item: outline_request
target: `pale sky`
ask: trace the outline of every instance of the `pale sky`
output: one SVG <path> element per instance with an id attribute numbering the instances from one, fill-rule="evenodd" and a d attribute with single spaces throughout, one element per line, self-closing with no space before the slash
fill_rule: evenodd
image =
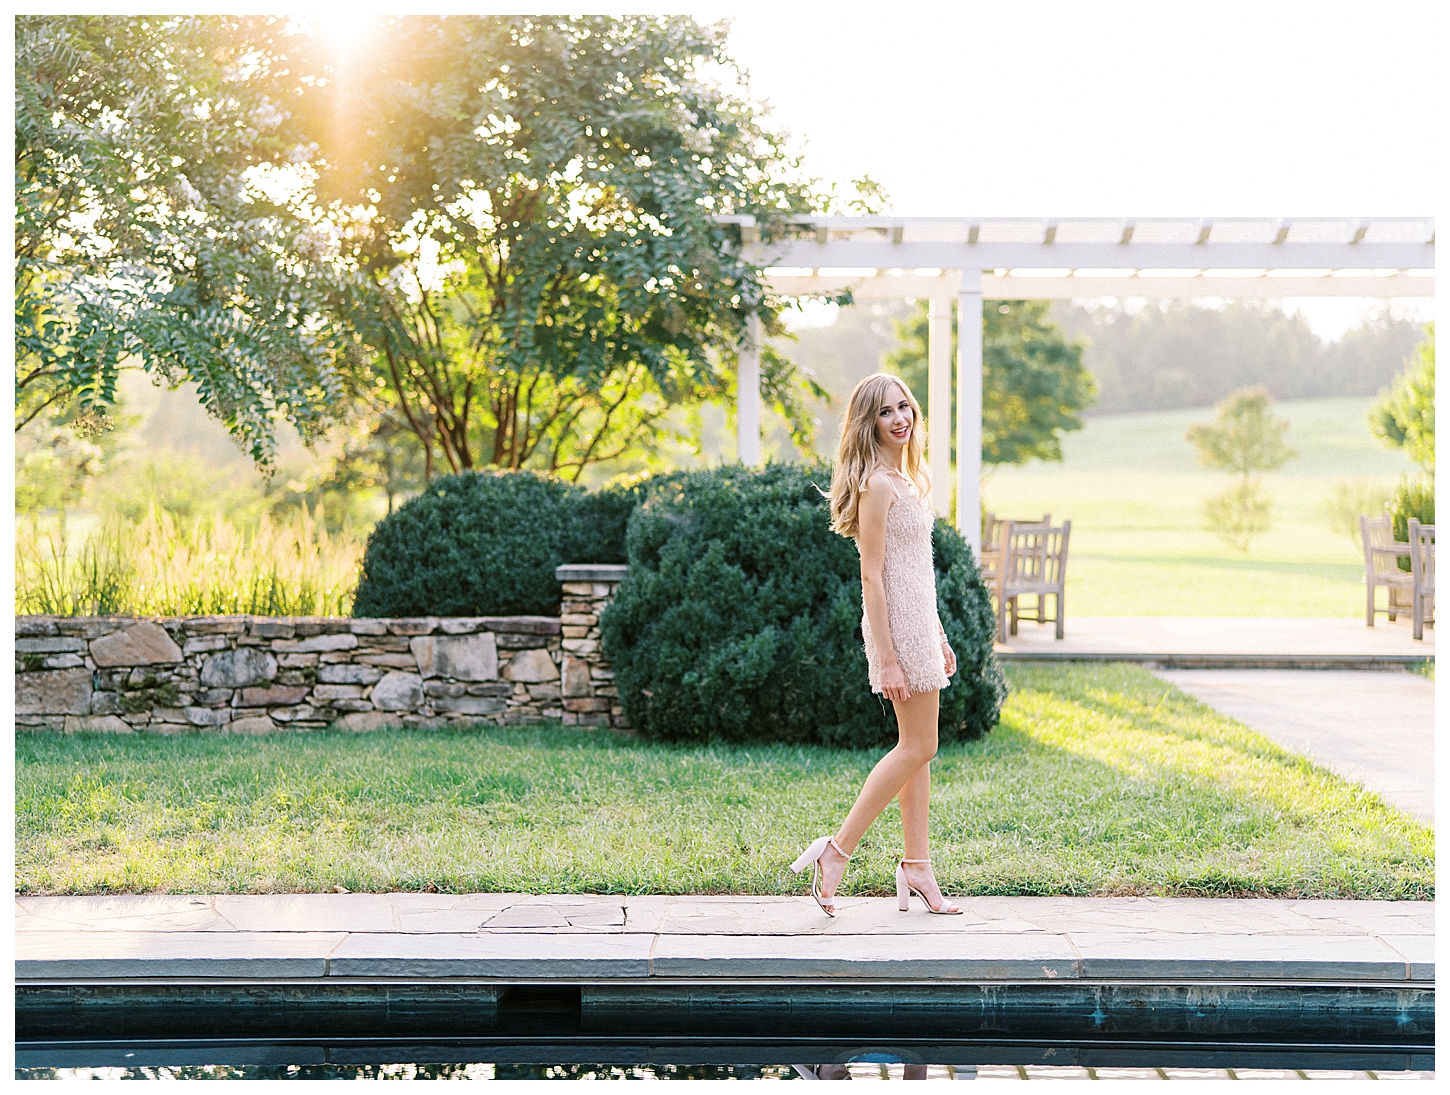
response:
<path id="1" fill-rule="evenodd" d="M 1062 2 L 999 3 L 845 5 L 785 4 L 697 10 L 700 17 L 730 19 L 732 53 L 750 73 L 752 90 L 806 146 L 812 165 L 821 175 L 844 178 L 868 173 L 886 185 L 900 215 L 1065 216 L 1424 216 L 1434 208 L 1433 77 L 1435 4 L 1398 2 L 1319 3 Z"/>
<path id="2" fill-rule="evenodd" d="M 1438 139 L 1433 128 L 1438 4 L 1382 0 L 1371 3 L 1226 2 L 999 2 L 994 3 L 744 4 L 688 8 L 701 20 L 730 19 L 731 51 L 749 73 L 751 90 L 803 147 L 813 174 L 841 181 L 869 173 L 892 195 L 892 213 L 911 216 L 1426 216 L 1436 212 Z M 1293 301 L 1322 335 L 1332 338 L 1358 320 L 1366 301 Z M 1395 307 L 1428 319 L 1433 301 L 1402 301 Z"/>

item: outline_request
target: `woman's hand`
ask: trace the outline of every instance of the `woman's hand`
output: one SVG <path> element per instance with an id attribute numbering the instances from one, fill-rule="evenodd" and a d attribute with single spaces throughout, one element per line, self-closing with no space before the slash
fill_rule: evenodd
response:
<path id="1" fill-rule="evenodd" d="M 957 661 L 955 653 L 948 642 L 943 640 L 942 645 L 945 673 L 949 678 L 955 674 L 957 667 Z"/>
<path id="2" fill-rule="evenodd" d="M 881 674 L 882 694 L 888 699 L 895 701 L 906 701 L 909 697 L 909 688 L 903 671 L 897 663 L 892 663 L 883 667 Z"/>

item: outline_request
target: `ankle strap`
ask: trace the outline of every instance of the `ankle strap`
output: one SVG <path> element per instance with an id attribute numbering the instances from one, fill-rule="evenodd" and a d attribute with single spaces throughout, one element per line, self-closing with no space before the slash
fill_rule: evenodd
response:
<path id="1" fill-rule="evenodd" d="M 835 840 L 832 836 L 829 841 L 830 846 L 834 848 L 838 854 L 842 856 L 847 860 L 851 860 L 853 856 L 845 852 Z"/>
<path id="2" fill-rule="evenodd" d="M 903 858 L 898 861 L 903 864 L 931 864 L 931 859 L 909 859 Z"/>

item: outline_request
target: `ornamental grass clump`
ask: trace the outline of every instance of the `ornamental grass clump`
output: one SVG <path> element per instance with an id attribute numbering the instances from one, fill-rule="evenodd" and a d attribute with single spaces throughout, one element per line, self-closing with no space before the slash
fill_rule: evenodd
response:
<path id="1" fill-rule="evenodd" d="M 601 621 L 604 648 L 613 663 L 622 703 L 633 725 L 655 738 L 810 743 L 852 747 L 880 747 L 896 741 L 895 712 L 870 691 L 860 628 L 862 609 L 859 558 L 853 543 L 829 531 L 829 505 L 820 491 L 830 485 L 830 467 L 775 465 L 760 470 L 732 467 L 677 476 L 652 488 L 630 518 L 627 540 L 629 573 Z M 932 538 L 941 621 L 959 660 L 959 671 L 941 695 L 941 742 L 977 738 L 995 726 L 1007 687 L 992 652 L 993 614 L 980 573 L 960 535 L 938 520 Z"/>
<path id="2" fill-rule="evenodd" d="M 16 594 L 18 612 L 63 615 L 346 615 L 350 608 L 362 546 L 353 536 L 329 536 L 320 507 L 311 512 L 305 506 L 277 521 L 264 514 L 253 528 L 238 526 L 220 515 L 188 523 L 152 506 L 139 522 L 114 514 L 79 542 L 68 540 L 63 530 L 31 522 L 17 537 Z"/>

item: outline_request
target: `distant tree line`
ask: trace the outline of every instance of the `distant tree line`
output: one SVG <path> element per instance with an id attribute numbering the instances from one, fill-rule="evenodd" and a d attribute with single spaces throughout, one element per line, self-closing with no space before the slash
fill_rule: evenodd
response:
<path id="1" fill-rule="evenodd" d="M 1319 338 L 1301 314 L 1288 314 L 1269 303 L 1234 302 L 1220 310 L 1185 301 L 1151 303 L 1136 312 L 1117 306 L 1088 306 L 1065 302 L 1054 306 L 1053 315 L 1070 337 L 1087 339 L 1084 363 L 1097 380 L 1098 400 L 1089 413 L 1102 414 L 1208 406 L 1245 387 L 1262 385 L 1273 399 L 1376 395 L 1403 370 L 1405 359 L 1426 336 L 1423 323 L 1382 314 L 1329 343 Z"/>

